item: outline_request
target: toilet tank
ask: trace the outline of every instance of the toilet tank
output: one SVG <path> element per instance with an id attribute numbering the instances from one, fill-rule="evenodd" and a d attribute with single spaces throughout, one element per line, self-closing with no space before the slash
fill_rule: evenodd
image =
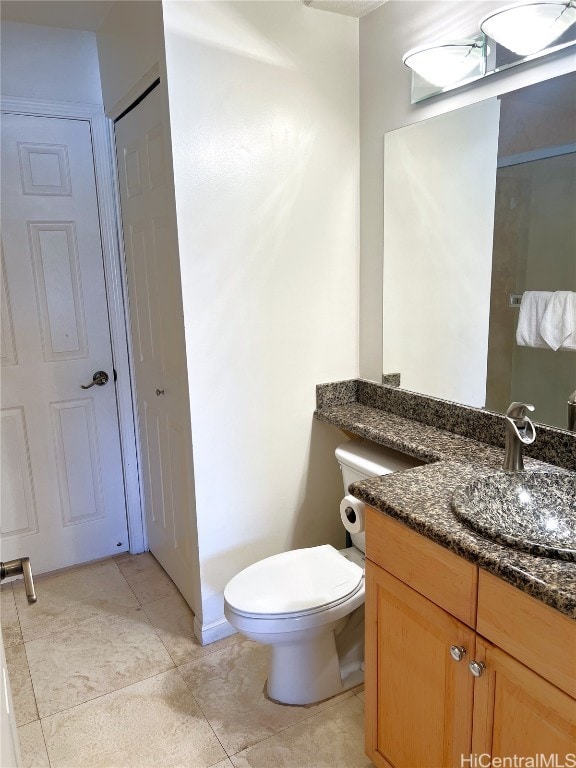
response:
<path id="1" fill-rule="evenodd" d="M 335 454 L 342 472 L 345 496 L 349 493 L 348 488 L 351 483 L 369 478 L 420 466 L 425 462 L 381 445 L 363 439 L 347 441 L 336 448 Z M 365 532 L 351 534 L 352 544 L 362 551 L 366 552 L 365 539 Z"/>
<path id="2" fill-rule="evenodd" d="M 350 440 L 338 446 L 335 453 L 343 475 L 344 494 L 348 494 L 348 488 L 351 483 L 372 477 L 421 466 L 424 462 L 390 448 L 363 439 L 361 440 Z"/>

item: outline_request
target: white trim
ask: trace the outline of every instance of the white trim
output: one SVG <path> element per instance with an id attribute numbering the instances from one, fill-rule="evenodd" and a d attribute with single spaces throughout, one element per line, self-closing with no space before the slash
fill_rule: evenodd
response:
<path id="1" fill-rule="evenodd" d="M 134 103 L 156 80 L 160 78 L 160 70 L 157 62 L 149 71 L 145 73 L 131 89 L 115 104 L 107 111 L 107 116 L 114 121 Z"/>
<path id="2" fill-rule="evenodd" d="M 137 425 L 132 383 L 134 379 L 132 373 L 130 336 L 128 332 L 126 279 L 123 255 L 119 240 L 119 225 L 120 221 L 116 191 L 117 178 L 113 152 L 109 134 L 112 124 L 105 116 L 102 108 L 91 123 L 101 224 L 101 230 L 108 300 L 108 308 L 113 355 L 118 378 L 116 385 L 129 536 L 130 552 L 134 554 L 147 550 L 148 546 L 142 506 L 140 462 L 138 452 Z"/>
<path id="3" fill-rule="evenodd" d="M 132 549 L 132 531 L 130 527 L 132 553 L 148 551 L 148 541 L 144 515 L 143 499 L 141 493 L 142 486 L 141 463 L 137 401 L 132 385 L 135 380 L 134 372 L 131 335 L 127 332 L 130 327 L 129 307 L 127 298 L 128 294 L 128 281 L 121 223 L 122 219 L 121 214 L 119 181 L 116 158 L 114 126 L 112 120 L 104 118 L 106 125 L 110 164 L 110 182 L 109 187 L 114 220 L 117 224 L 116 232 L 117 236 L 115 243 L 118 255 L 116 261 L 118 268 L 118 286 L 122 296 L 122 309 L 123 315 L 121 323 L 124 335 L 124 348 L 126 352 L 126 366 L 125 371 L 130 383 L 130 399 L 125 401 L 124 405 L 131 415 L 133 457 L 135 469 L 134 478 L 137 481 L 133 490 L 135 503 L 137 494 L 138 521 L 140 529 L 141 549 Z M 136 535 L 136 518 L 133 522 Z"/>
<path id="4" fill-rule="evenodd" d="M 107 292 L 108 309 L 113 359 L 118 378 L 116 388 L 126 503 L 126 509 L 131 553 L 138 553 L 148 549 L 142 509 L 140 464 L 137 450 L 136 431 L 137 427 L 133 402 L 127 317 L 125 277 L 120 256 L 118 225 L 119 221 L 114 172 L 115 168 L 111 148 L 109 129 L 102 105 L 67 102 L 57 102 L 34 99 L 11 97 L 0 97 L 0 108 L 4 112 L 90 121 L 103 254 L 104 273 Z"/>
<path id="5" fill-rule="evenodd" d="M 78 119 L 91 120 L 99 113 L 103 113 L 103 108 L 101 104 L 68 102 L 61 102 L 27 98 L 0 96 L 0 102 L 1 110 L 5 112 L 24 114 L 48 117 L 59 117 L 73 119 Z"/>
<path id="6" fill-rule="evenodd" d="M 236 634 L 237 630 L 223 617 L 219 620 L 211 623 L 207 625 L 203 625 L 199 620 L 197 616 L 194 617 L 194 635 L 202 646 L 207 645 L 216 641 L 230 636 Z"/>

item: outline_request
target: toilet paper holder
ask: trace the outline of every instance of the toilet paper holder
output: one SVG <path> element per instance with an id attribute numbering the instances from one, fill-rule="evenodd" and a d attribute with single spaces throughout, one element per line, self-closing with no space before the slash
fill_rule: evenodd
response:
<path id="1" fill-rule="evenodd" d="M 349 534 L 359 534 L 365 530 L 365 523 L 364 518 L 365 504 L 361 501 L 351 495 L 346 495 L 342 500 L 340 506 L 340 512 L 341 520 L 346 530 Z"/>
<path id="2" fill-rule="evenodd" d="M 344 512 L 348 521 L 352 524 L 356 523 L 357 515 L 356 516 L 356 511 L 350 506 L 346 506 L 344 510 Z"/>

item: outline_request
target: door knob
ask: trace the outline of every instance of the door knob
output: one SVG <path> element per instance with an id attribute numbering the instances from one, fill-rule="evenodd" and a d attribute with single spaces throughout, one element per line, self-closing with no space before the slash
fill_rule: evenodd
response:
<path id="1" fill-rule="evenodd" d="M 81 389 L 88 389 L 94 386 L 103 386 L 108 382 L 109 378 L 108 374 L 104 371 L 98 371 L 94 373 L 92 382 L 87 385 L 81 385 Z"/>
<path id="2" fill-rule="evenodd" d="M 35 603 L 37 599 L 35 591 L 29 556 L 0 563 L 0 581 L 12 576 L 23 575 L 25 588 L 27 599 L 30 604 Z"/>

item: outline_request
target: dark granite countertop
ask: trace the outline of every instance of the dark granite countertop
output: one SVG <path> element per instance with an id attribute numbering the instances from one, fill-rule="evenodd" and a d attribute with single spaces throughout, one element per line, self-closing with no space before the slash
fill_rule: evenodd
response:
<path id="1" fill-rule="evenodd" d="M 324 401 L 315 413 L 316 418 L 348 432 L 374 441 L 423 460 L 424 466 L 355 483 L 349 488 L 352 494 L 366 503 L 400 521 L 415 530 L 572 618 L 576 618 L 576 563 L 520 552 L 482 537 L 457 519 L 452 510 L 452 496 L 456 490 L 479 478 L 500 472 L 504 453 L 502 448 L 416 421 L 358 402 L 334 402 Z M 540 460 L 525 457 L 526 470 L 569 472 L 576 482 L 576 473 Z"/>

